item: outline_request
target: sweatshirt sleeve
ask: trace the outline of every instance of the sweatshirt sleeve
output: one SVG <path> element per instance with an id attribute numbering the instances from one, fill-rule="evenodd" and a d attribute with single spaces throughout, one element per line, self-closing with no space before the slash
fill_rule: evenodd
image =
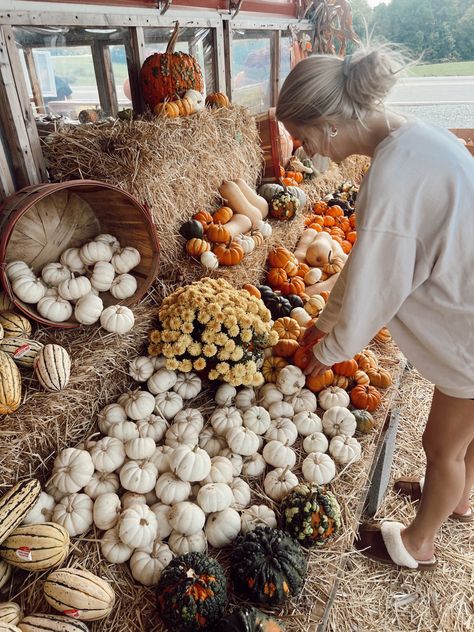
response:
<path id="1" fill-rule="evenodd" d="M 327 303 L 318 318 L 317 317 L 316 325 L 321 331 L 328 333 L 331 331 L 338 320 L 342 304 L 345 291 L 348 265 L 345 264 L 331 292 Z"/>
<path id="2" fill-rule="evenodd" d="M 383 326 L 390 322 L 413 289 L 417 251 L 417 240 L 413 237 L 401 235 L 393 232 L 362 229 L 358 231 L 356 246 L 353 249 L 333 290 L 337 290 L 334 303 L 331 297 L 321 317 L 321 329 L 330 331 L 313 349 L 315 355 L 320 362 L 329 366 L 352 357 L 364 347 Z M 325 314 L 328 307 L 330 314 Z"/>

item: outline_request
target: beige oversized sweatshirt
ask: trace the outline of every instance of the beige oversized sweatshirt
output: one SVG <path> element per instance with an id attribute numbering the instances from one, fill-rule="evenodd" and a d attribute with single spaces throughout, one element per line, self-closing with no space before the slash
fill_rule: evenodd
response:
<path id="1" fill-rule="evenodd" d="M 383 326 L 387 325 L 399 347 L 413 365 L 445 394 L 462 398 L 474 398 L 474 159 L 451 132 L 417 121 L 410 121 L 393 132 L 376 147 L 371 166 L 362 183 L 357 200 L 357 241 L 316 325 L 328 335 L 313 348 L 317 359 L 328 365 L 350 358 L 362 349 Z"/>

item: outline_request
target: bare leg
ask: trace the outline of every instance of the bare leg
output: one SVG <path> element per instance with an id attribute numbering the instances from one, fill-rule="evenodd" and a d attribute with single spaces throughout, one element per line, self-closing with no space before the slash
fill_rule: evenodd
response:
<path id="1" fill-rule="evenodd" d="M 474 440 L 474 401 L 450 397 L 435 389 L 431 408 L 423 439 L 423 446 L 427 459 L 427 465 L 422 497 L 416 517 L 403 533 L 402 538 L 407 549 L 415 559 L 422 560 L 430 559 L 434 552 L 434 539 L 441 525 L 460 504 L 467 484 L 465 459 L 469 448 Z"/>
<path id="2" fill-rule="evenodd" d="M 460 501 L 454 510 L 455 513 L 464 514 L 470 509 L 470 500 L 472 489 L 474 486 L 474 441 L 472 441 L 467 450 L 465 458 L 465 469 L 466 473 L 465 478 L 465 487 Z"/>

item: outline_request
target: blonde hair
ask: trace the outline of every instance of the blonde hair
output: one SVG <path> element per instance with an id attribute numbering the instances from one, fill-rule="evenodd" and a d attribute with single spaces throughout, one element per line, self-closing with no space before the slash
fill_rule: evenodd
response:
<path id="1" fill-rule="evenodd" d="M 320 118 L 329 120 L 352 119 L 364 120 L 368 114 L 379 109 L 385 98 L 398 79 L 402 70 L 413 64 L 402 50 L 393 45 L 383 44 L 375 46 L 361 46 L 352 54 L 342 59 L 334 55 L 319 54 L 311 56 L 299 62 L 288 75 L 281 89 L 276 112 L 278 119 L 301 124 L 306 124 Z"/>

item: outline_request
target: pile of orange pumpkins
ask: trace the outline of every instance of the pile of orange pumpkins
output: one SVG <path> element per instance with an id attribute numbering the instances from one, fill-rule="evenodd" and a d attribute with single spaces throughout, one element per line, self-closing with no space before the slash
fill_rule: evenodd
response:
<path id="1" fill-rule="evenodd" d="M 352 212 L 347 218 L 342 207 L 336 204 L 330 205 L 324 200 L 319 200 L 312 205 L 312 212 L 305 218 L 305 224 L 307 228 L 311 228 L 319 232 L 323 231 L 329 233 L 333 239 L 339 243 L 346 254 L 350 252 L 357 239 L 356 226 L 356 215 Z"/>
<path id="2" fill-rule="evenodd" d="M 305 293 L 306 287 L 314 285 L 321 278 L 321 273 L 315 274 L 310 266 L 303 262 L 299 262 L 295 255 L 285 247 L 278 247 L 269 253 L 267 261 L 269 268 L 267 272 L 266 281 L 271 288 L 279 291 L 284 295 L 297 295 L 306 300 L 310 297 Z"/>

